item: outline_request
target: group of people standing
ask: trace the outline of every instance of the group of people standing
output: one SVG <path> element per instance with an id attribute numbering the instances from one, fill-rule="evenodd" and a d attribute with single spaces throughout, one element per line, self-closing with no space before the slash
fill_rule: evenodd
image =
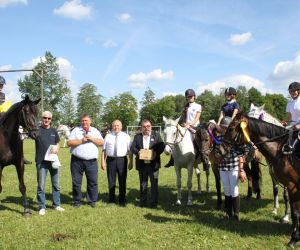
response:
<path id="1" fill-rule="evenodd" d="M 117 179 L 119 183 L 119 197 L 118 202 L 120 206 L 126 206 L 126 189 L 127 169 L 131 170 L 133 166 L 133 155 L 135 155 L 135 165 L 139 173 L 140 191 L 139 207 L 148 206 L 147 186 L 149 178 L 151 184 L 150 207 L 155 208 L 158 204 L 158 179 L 161 162 L 160 156 L 164 149 L 164 143 L 159 133 L 153 131 L 151 122 L 145 119 L 141 121 L 141 132 L 137 133 L 132 142 L 128 134 L 122 131 L 122 122 L 117 119 L 112 122 L 112 132 L 103 137 L 97 129 L 91 126 L 92 121 L 90 114 L 83 114 L 80 119 L 81 125 L 73 129 L 67 143 L 70 148 L 71 156 L 71 166 L 72 186 L 73 205 L 76 209 L 82 205 L 82 193 L 81 189 L 84 172 L 87 180 L 87 191 L 86 200 L 91 207 L 95 207 L 98 199 L 98 166 L 99 146 L 103 146 L 101 157 L 101 169 L 107 171 L 109 197 L 107 201 L 111 204 L 116 203 L 115 187 Z M 50 111 L 43 111 L 40 129 L 41 136 L 35 140 L 36 151 L 37 185 L 37 197 L 40 215 L 44 215 L 46 211 L 45 200 L 45 185 L 47 173 L 51 174 L 53 208 L 58 211 L 65 211 L 61 206 L 60 198 L 59 169 L 53 166 L 53 162 L 45 160 L 45 156 L 50 146 L 52 154 L 58 154 L 59 148 L 59 136 L 56 129 L 51 127 L 52 115 Z M 239 220 L 240 200 L 238 184 L 239 180 L 243 182 L 247 179 L 243 169 L 247 155 L 250 150 L 248 146 L 231 150 L 219 163 L 220 175 L 225 196 L 225 210 L 227 219 Z M 186 89 L 185 94 L 187 102 L 181 117 L 180 125 L 190 131 L 192 136 L 200 122 L 202 109 L 201 105 L 196 103 L 196 92 L 192 89 Z M 233 87 L 225 88 L 225 103 L 222 107 L 217 124 L 222 128 L 218 140 L 222 140 L 227 128 L 240 109 L 239 105 L 236 99 L 237 92 Z M 290 124 L 298 130 L 300 122 L 300 82 L 294 82 L 289 85 L 288 91 L 292 99 L 288 102 L 286 110 Z M 2 90 L 6 80 L 0 75 L 0 104 L 5 103 L 6 97 Z M 150 159 L 141 158 L 141 152 L 146 149 L 150 151 Z M 166 167 L 171 167 L 174 163 L 172 157 Z"/>

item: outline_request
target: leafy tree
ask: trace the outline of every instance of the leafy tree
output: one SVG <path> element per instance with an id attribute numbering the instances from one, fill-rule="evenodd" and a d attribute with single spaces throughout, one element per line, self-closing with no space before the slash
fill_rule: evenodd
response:
<path id="1" fill-rule="evenodd" d="M 238 86 L 237 89 L 237 102 L 238 102 L 240 106 L 240 110 L 245 111 L 243 112 L 248 112 L 249 110 L 250 105 L 248 96 L 248 92 L 245 86 Z"/>
<path id="2" fill-rule="evenodd" d="M 265 97 L 265 110 L 273 116 L 279 119 L 279 120 L 283 120 L 287 118 L 285 110 L 288 100 L 281 94 L 267 94 Z"/>
<path id="3" fill-rule="evenodd" d="M 120 120 L 123 124 L 123 128 L 126 129 L 128 125 L 132 125 L 136 124 L 137 116 L 138 116 L 137 109 L 137 101 L 132 95 L 130 92 L 126 92 L 118 95 L 108 101 L 105 105 L 103 117 L 103 121 L 109 124 L 110 124 L 116 119 Z"/>
<path id="4" fill-rule="evenodd" d="M 143 100 L 141 101 L 141 105 L 144 106 L 151 104 L 155 102 L 155 94 L 148 86 L 147 89 L 144 94 Z"/>
<path id="5" fill-rule="evenodd" d="M 248 101 L 250 105 L 252 103 L 255 104 L 256 106 L 260 106 L 264 104 L 264 98 L 260 92 L 256 88 L 252 87 L 248 90 Z"/>
<path id="6" fill-rule="evenodd" d="M 53 114 L 53 120 L 54 124 L 61 120 L 62 115 L 61 115 L 59 107 L 61 106 L 63 101 L 66 97 L 70 87 L 67 86 L 67 79 L 61 76 L 59 72 L 59 66 L 55 58 L 48 50 L 45 54 L 45 60 L 43 61 L 41 60 L 34 68 L 35 72 L 29 75 L 27 75 L 22 79 L 18 80 L 19 91 L 24 95 L 27 94 L 33 99 L 37 99 L 41 97 L 41 80 L 37 73 L 38 71 L 40 75 L 43 70 L 44 87 L 43 90 L 43 105 L 44 110 L 50 110 Z"/>
<path id="7" fill-rule="evenodd" d="M 76 109 L 74 105 L 73 98 L 70 89 L 69 89 L 67 93 L 65 98 L 60 106 L 61 114 L 62 115 L 61 118 L 60 124 L 65 124 L 71 127 L 72 127 L 77 124 L 75 123 L 77 122 Z"/>
<path id="8" fill-rule="evenodd" d="M 177 118 L 182 115 L 182 113 L 187 102 L 186 98 L 184 97 L 186 96 L 181 95 L 177 95 L 174 97 L 175 107 L 175 117 L 173 117 L 173 119 Z"/>
<path id="9" fill-rule="evenodd" d="M 147 119 L 151 121 L 153 125 L 162 125 L 163 123 L 163 116 L 165 116 L 169 118 L 173 117 L 176 115 L 175 110 L 175 106 L 174 97 L 172 96 L 166 96 L 153 103 L 148 105 L 142 108 L 140 112 L 140 120 Z"/>
<path id="10" fill-rule="evenodd" d="M 85 83 L 80 89 L 80 90 L 77 96 L 77 115 L 78 121 L 80 116 L 84 113 L 88 113 L 91 117 L 92 119 L 92 123 L 94 127 L 100 128 L 102 124 L 101 119 L 101 113 L 103 105 L 103 96 L 99 94 L 97 94 L 97 89 L 95 85 L 89 83 Z"/>

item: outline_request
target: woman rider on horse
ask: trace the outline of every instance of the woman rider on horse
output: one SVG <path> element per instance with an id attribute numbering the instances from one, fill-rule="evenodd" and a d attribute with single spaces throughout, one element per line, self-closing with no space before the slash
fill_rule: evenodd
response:
<path id="1" fill-rule="evenodd" d="M 219 126 L 221 122 L 224 117 L 229 117 L 232 119 L 235 117 L 238 112 L 240 108 L 239 105 L 236 100 L 236 89 L 232 87 L 231 87 L 226 88 L 224 95 L 225 94 L 226 103 L 221 107 L 221 112 L 217 123 Z"/>
<path id="2" fill-rule="evenodd" d="M 181 126 L 187 129 L 188 129 L 191 133 L 194 140 L 194 135 L 196 131 L 195 129 L 200 123 L 200 118 L 202 110 L 202 106 L 194 101 L 196 101 L 196 94 L 194 90 L 192 89 L 187 89 L 185 92 L 185 97 L 187 101 L 181 117 L 179 122 Z M 164 166 L 167 168 L 174 165 L 174 161 L 172 155 L 171 156 L 170 161 Z"/>

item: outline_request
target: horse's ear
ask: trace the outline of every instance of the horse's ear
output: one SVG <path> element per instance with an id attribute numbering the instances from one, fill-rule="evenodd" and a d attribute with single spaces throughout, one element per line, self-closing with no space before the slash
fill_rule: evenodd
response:
<path id="1" fill-rule="evenodd" d="M 25 95 L 25 100 L 24 98 L 25 102 L 28 102 L 30 99 L 28 95 Z"/>
<path id="2" fill-rule="evenodd" d="M 41 98 L 38 99 L 34 101 L 35 105 L 37 105 L 41 100 Z"/>
<path id="3" fill-rule="evenodd" d="M 163 121 L 166 122 L 167 119 L 164 115 L 163 117 Z"/>
<path id="4" fill-rule="evenodd" d="M 264 109 L 265 105 L 264 103 L 263 105 L 259 108 Z"/>
<path id="5" fill-rule="evenodd" d="M 254 109 L 254 105 L 255 104 L 251 103 L 250 108 L 250 110 Z"/>
<path id="6" fill-rule="evenodd" d="M 175 121 L 178 125 L 180 119 L 180 117 L 176 119 Z"/>

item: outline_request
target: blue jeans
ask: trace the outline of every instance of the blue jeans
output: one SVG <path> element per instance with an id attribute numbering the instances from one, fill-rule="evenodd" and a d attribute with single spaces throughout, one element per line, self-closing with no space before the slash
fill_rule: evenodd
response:
<path id="1" fill-rule="evenodd" d="M 45 191 L 46 177 L 49 170 L 51 176 L 52 190 L 52 199 L 53 203 L 52 206 L 55 207 L 60 206 L 60 194 L 59 177 L 59 173 L 58 169 L 53 169 L 51 163 L 52 162 L 47 162 L 45 161 L 40 164 L 36 164 L 37 170 L 37 180 L 38 184 L 37 189 L 37 199 L 38 201 L 39 209 L 44 209 L 46 208 L 45 203 Z"/>

